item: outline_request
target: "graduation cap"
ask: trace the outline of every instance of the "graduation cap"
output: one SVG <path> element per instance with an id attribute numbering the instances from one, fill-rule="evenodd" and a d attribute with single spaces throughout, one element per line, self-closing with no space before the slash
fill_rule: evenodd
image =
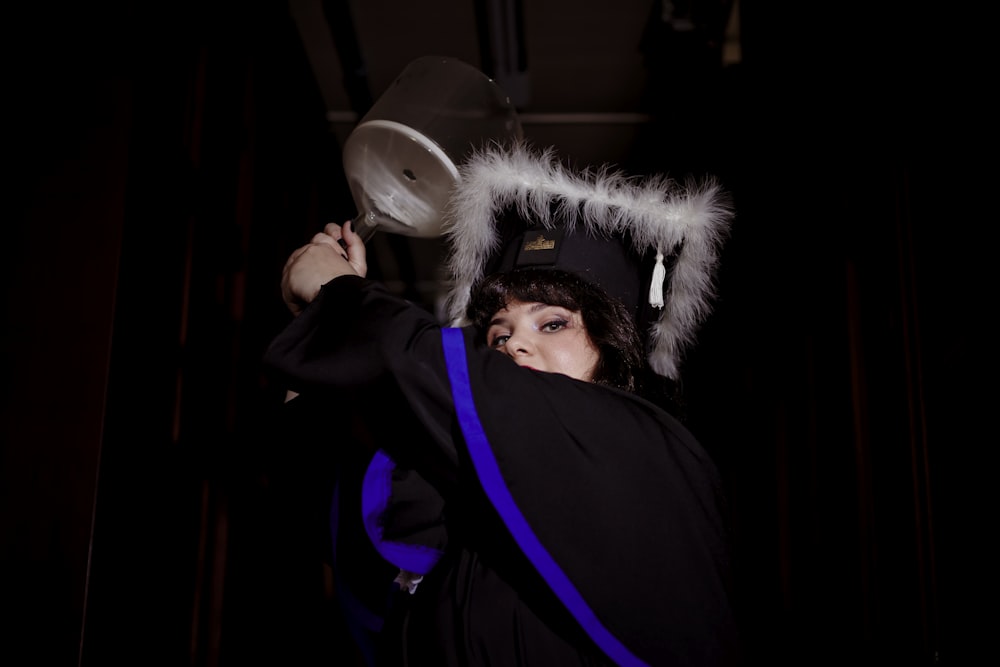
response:
<path id="1" fill-rule="evenodd" d="M 600 286 L 630 309 L 641 334 L 645 335 L 647 359 L 653 372 L 676 381 L 683 350 L 694 342 L 695 333 L 711 309 L 718 255 L 733 215 L 729 199 L 715 179 L 680 184 L 664 175 L 637 178 L 606 166 L 574 172 L 558 161 L 554 149 L 535 150 L 524 140 L 507 145 L 493 143 L 475 151 L 459 166 L 460 177 L 447 204 L 442 231 L 447 242 L 446 267 L 451 281 L 443 308 L 453 327 L 468 324 L 466 312 L 474 288 L 483 277 L 497 272 L 530 268 L 558 268 L 577 274 Z"/>

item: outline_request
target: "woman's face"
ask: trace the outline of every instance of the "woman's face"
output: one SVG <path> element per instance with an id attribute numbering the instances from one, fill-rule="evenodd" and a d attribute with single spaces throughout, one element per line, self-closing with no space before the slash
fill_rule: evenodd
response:
<path id="1" fill-rule="evenodd" d="M 591 381 L 600 356 L 586 331 L 581 314 L 563 307 L 534 302 L 528 303 L 512 301 L 503 309 L 494 314 L 486 334 L 486 341 L 489 346 L 513 358 L 519 365 L 539 371 L 563 374 L 579 380 Z"/>

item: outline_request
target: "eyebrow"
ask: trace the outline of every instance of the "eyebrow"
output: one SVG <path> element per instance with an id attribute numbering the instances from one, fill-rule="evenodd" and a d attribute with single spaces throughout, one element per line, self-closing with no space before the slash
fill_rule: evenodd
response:
<path id="1" fill-rule="evenodd" d="M 536 302 L 528 308 L 528 313 L 533 314 L 548 307 L 561 308 L 561 306 L 540 302 Z M 501 317 L 495 317 L 489 322 L 489 326 L 499 325 L 507 323 L 507 318 Z M 509 310 L 506 306 L 503 310 Z"/>

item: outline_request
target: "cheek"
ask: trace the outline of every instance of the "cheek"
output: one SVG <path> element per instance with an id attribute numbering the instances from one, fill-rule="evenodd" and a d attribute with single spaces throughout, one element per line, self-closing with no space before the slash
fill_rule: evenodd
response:
<path id="1" fill-rule="evenodd" d="M 589 345 L 584 363 L 584 371 L 580 379 L 584 380 L 589 382 L 593 380 L 593 376 L 600 358 L 598 351 Z"/>
<path id="2" fill-rule="evenodd" d="M 590 381 L 594 370 L 599 359 L 599 353 L 586 336 L 582 336 L 566 341 L 566 345 L 560 347 L 557 353 L 558 362 L 565 369 L 565 373 L 579 380 Z"/>

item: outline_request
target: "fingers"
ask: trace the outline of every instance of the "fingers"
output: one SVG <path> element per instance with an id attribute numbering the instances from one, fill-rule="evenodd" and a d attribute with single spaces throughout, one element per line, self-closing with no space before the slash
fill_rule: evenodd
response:
<path id="1" fill-rule="evenodd" d="M 333 238 L 333 239 L 338 240 L 342 238 L 342 225 L 338 223 L 332 222 L 326 224 L 322 233 L 326 234 Z M 344 223 L 345 225 L 348 223 Z"/>
<path id="2" fill-rule="evenodd" d="M 340 226 L 336 223 L 329 223 L 324 227 L 324 231 L 313 236 L 310 242 L 314 244 L 322 244 L 329 245 L 337 250 L 340 255 L 348 260 L 348 254 L 341 240 L 343 237 Z"/>
<path id="3" fill-rule="evenodd" d="M 365 277 L 367 272 L 366 248 L 360 235 L 355 233 L 351 221 L 346 221 L 342 227 L 336 223 L 328 223 L 322 232 L 315 234 L 307 244 L 297 249 L 290 255 L 283 268 L 281 285 L 283 299 L 292 313 L 297 315 L 305 305 L 313 300 L 326 282 L 342 275 L 352 274 Z"/>
<path id="4" fill-rule="evenodd" d="M 354 226 L 352 221 L 346 221 L 341 230 L 342 236 L 347 248 L 347 258 L 360 276 L 366 276 L 367 270 L 367 250 L 363 241 L 360 236 L 354 230 Z"/>
<path id="5" fill-rule="evenodd" d="M 295 263 L 308 248 L 310 246 L 306 245 L 293 251 L 286 261 L 282 271 L 283 280 L 286 279 L 291 268 Z"/>

